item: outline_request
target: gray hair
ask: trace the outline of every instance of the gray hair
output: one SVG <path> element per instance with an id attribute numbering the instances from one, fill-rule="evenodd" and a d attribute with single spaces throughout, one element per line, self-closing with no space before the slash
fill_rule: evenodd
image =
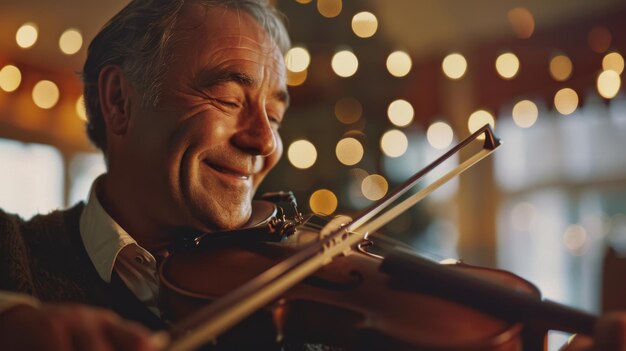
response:
<path id="1" fill-rule="evenodd" d="M 88 116 L 87 133 L 92 142 L 106 154 L 106 129 L 99 100 L 98 83 L 100 72 L 107 65 L 119 65 L 130 81 L 140 94 L 143 104 L 154 106 L 158 104 L 162 90 L 162 82 L 172 54 L 171 46 L 172 38 L 181 9 L 188 2 L 201 4 L 208 8 L 220 7 L 241 10 L 252 16 L 266 31 L 284 54 L 290 46 L 289 38 L 283 22 L 283 16 L 265 0 L 133 0 L 111 19 L 96 36 L 90 44 L 87 57 L 82 74 L 85 104 Z"/>

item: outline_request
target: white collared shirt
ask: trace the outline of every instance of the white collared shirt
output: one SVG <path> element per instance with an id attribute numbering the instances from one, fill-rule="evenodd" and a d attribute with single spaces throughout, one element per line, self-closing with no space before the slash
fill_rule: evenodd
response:
<path id="1" fill-rule="evenodd" d="M 121 279 L 140 301 L 154 313 L 160 315 L 157 302 L 159 287 L 156 260 L 153 255 L 139 245 L 104 209 L 97 198 L 96 185 L 100 179 L 96 179 L 92 185 L 87 203 L 80 217 L 80 234 L 87 253 L 99 275 L 104 281 L 111 282 L 111 276 L 114 268 Z"/>
<path id="2" fill-rule="evenodd" d="M 159 288 L 156 260 L 153 255 L 139 245 L 104 209 L 97 198 L 96 191 L 96 184 L 100 180 L 96 179 L 92 185 L 87 203 L 81 215 L 79 229 L 83 243 L 88 255 L 99 275 L 105 281 L 110 284 L 113 268 L 125 284 L 146 307 L 156 315 L 160 316 L 157 303 Z M 39 301 L 28 295 L 0 290 L 0 313 L 16 305 L 25 304 L 35 306 L 39 305 Z"/>

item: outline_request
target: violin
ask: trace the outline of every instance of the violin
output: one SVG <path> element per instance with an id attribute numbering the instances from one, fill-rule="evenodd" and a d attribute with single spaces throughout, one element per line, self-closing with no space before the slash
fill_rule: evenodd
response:
<path id="1" fill-rule="evenodd" d="M 547 329 L 554 329 L 591 335 L 596 320 L 595 316 L 551 302 L 542 301 L 539 290 L 531 283 L 509 272 L 459 263 L 441 264 L 419 257 L 405 248 L 389 245 L 372 233 L 450 179 L 491 153 L 499 144 L 488 124 L 453 148 L 351 222 L 322 236 L 319 231 L 329 222 L 327 218 L 314 215 L 305 217 L 299 213 L 293 199 L 289 200 L 296 213 L 293 219 L 286 219 L 283 209 L 270 202 L 254 202 L 255 217 L 249 229 L 217 235 L 209 234 L 193 237 L 175 250 L 160 264 L 159 273 L 162 286 L 160 298 L 164 317 L 175 325 L 168 333 L 172 339 L 169 350 L 191 350 L 209 342 L 227 349 L 302 349 L 302 345 L 323 345 L 332 349 L 355 350 L 539 350 L 544 348 Z M 428 172 L 484 133 L 485 141 L 482 149 L 456 168 L 389 210 L 389 204 L 400 198 Z"/>

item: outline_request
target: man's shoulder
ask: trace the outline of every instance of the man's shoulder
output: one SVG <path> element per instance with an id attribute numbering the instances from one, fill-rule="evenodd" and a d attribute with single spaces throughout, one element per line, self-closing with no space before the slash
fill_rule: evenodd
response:
<path id="1" fill-rule="evenodd" d="M 9 233 L 19 229 L 18 228 L 26 221 L 19 216 L 19 215 L 12 213 L 7 212 L 0 208 L 0 234 Z"/>
<path id="2" fill-rule="evenodd" d="M 0 208 L 0 235 L 23 234 L 29 233 L 31 235 L 39 236 L 54 232 L 65 231 L 77 225 L 85 203 L 81 202 L 69 208 L 54 210 L 46 214 L 38 214 L 27 220 L 24 219 L 19 216 L 20 215 L 9 213 Z"/>

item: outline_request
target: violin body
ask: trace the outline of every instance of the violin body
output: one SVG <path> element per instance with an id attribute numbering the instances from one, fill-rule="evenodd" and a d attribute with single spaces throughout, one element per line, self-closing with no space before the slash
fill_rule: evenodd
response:
<path id="1" fill-rule="evenodd" d="M 379 270 L 383 259 L 363 249 L 355 249 L 342 256 L 338 257 L 264 308 L 219 338 L 218 343 L 234 349 L 291 349 L 302 349 L 296 345 L 319 344 L 350 350 L 535 350 L 543 349 L 543 335 L 523 327 L 521 323 L 497 318 L 473 308 L 457 303 L 428 291 L 429 281 L 409 284 Z M 230 292 L 291 255 L 298 248 L 288 244 L 276 243 L 220 240 L 170 255 L 160 267 L 162 289 L 161 300 L 164 317 L 173 322 L 182 320 L 206 305 Z M 461 264 L 452 267 L 469 275 L 476 275 L 538 296 L 539 292 L 533 285 L 511 273 Z M 302 237 L 316 237 L 318 228 L 305 223 L 297 228 L 292 240 Z"/>

